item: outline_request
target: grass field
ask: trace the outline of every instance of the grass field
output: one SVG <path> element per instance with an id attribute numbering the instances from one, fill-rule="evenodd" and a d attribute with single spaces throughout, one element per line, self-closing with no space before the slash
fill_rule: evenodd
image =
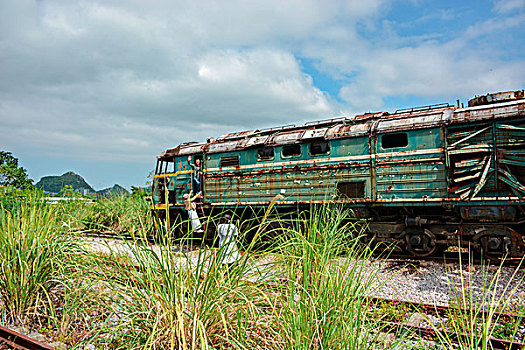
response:
<path id="1" fill-rule="evenodd" d="M 430 343 L 415 340 L 409 332 L 389 332 L 379 321 L 388 313 L 397 314 L 400 310 L 385 310 L 380 316 L 368 296 L 378 291 L 385 283 L 369 265 L 378 260 L 369 248 L 360 244 L 361 225 L 347 211 L 331 206 L 323 206 L 298 215 L 296 223 L 283 230 L 261 249 L 254 250 L 255 242 L 241 247 L 244 252 L 240 261 L 232 269 L 226 269 L 214 257 L 221 252 L 200 242 L 195 250 L 174 250 L 173 231 L 160 222 L 156 243 L 139 240 L 151 233 L 154 223 L 148 204 L 142 197 L 120 196 L 88 204 L 73 201 L 53 206 L 33 197 L 1 203 L 0 234 L 0 259 L 2 263 L 0 277 L 1 323 L 7 325 L 26 325 L 72 348 L 83 349 L 90 344 L 99 349 L 427 349 Z M 472 294 L 468 277 L 459 285 L 450 285 L 456 298 L 470 307 L 470 312 L 450 316 L 447 324 L 435 325 L 437 336 L 433 345 L 436 349 L 455 347 L 444 328 L 463 334 L 458 349 L 485 349 L 487 337 L 503 332 L 490 312 L 504 308 L 507 300 L 493 297 L 493 288 L 501 288 L 497 273 L 487 280 L 481 303 Z M 90 250 L 81 236 L 84 231 L 92 229 L 103 229 L 119 234 L 130 234 L 138 240 L 125 240 L 127 254 L 117 250 L 104 253 Z M 258 232 L 256 240 L 263 237 L 272 218 L 271 211 L 264 222 L 252 222 Z M 515 334 L 520 326 L 517 322 L 505 325 L 504 334 Z M 181 237 L 177 243 L 184 246 L 191 237 Z M 469 269 L 468 261 L 461 268 Z M 240 232 L 239 244 L 244 241 Z"/>

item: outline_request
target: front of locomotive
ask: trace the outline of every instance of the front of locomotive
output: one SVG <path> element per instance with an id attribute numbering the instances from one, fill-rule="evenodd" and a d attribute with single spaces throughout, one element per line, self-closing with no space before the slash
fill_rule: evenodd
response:
<path id="1" fill-rule="evenodd" d="M 184 201 L 183 195 L 192 192 L 192 175 L 193 171 L 187 159 L 190 154 L 202 153 L 202 147 L 205 145 L 194 142 L 182 144 L 173 149 L 169 149 L 161 153 L 157 158 L 155 173 L 152 186 L 152 202 L 151 207 L 153 214 L 157 217 L 162 219 L 166 218 L 167 213 L 174 214 L 178 213 L 182 210 Z"/>

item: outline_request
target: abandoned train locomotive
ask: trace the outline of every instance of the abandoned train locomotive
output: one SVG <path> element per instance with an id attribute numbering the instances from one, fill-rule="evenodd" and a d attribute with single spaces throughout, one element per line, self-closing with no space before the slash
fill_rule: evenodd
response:
<path id="1" fill-rule="evenodd" d="M 189 142 L 167 150 L 157 157 L 156 173 L 154 177 L 152 209 L 162 216 L 167 209 L 174 214 L 183 213 L 183 195 L 192 191 L 192 170 L 187 161 L 189 155 L 202 162 L 202 209 L 208 212 L 214 207 L 264 207 L 279 193 L 285 197 L 276 204 L 280 210 L 301 209 L 313 203 L 341 203 L 355 209 L 356 214 L 370 219 L 368 239 L 375 242 L 386 242 L 417 256 L 429 256 L 450 246 L 469 245 L 488 255 L 518 257 L 524 255 L 525 203 L 525 105 L 524 90 L 484 95 L 470 100 L 467 108 L 445 104 L 399 110 L 394 113 L 380 112 L 309 123 L 301 126 L 290 125 L 277 128 L 230 133 L 204 143 Z"/>

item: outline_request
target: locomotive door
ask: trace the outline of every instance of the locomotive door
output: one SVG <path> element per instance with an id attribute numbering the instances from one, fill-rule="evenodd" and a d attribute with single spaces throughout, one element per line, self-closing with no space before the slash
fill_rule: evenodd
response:
<path id="1" fill-rule="evenodd" d="M 193 166 L 197 166 L 201 169 L 197 171 L 192 174 L 193 181 L 192 182 L 192 192 L 196 195 L 199 191 L 202 192 L 202 196 L 201 201 L 205 202 L 204 201 L 205 195 L 205 184 L 204 171 L 206 168 L 205 164 L 205 159 L 203 154 L 193 154 Z M 194 169 L 195 172 L 195 168 Z"/>

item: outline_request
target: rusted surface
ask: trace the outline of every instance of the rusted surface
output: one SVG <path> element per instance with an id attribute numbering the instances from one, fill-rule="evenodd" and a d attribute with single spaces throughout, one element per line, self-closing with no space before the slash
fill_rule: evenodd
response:
<path id="1" fill-rule="evenodd" d="M 249 147 L 264 145 L 270 136 L 269 135 L 265 135 L 259 136 L 255 135 L 257 136 L 247 137 L 243 143 L 243 146 L 248 148 Z"/>
<path id="2" fill-rule="evenodd" d="M 385 132 L 389 132 L 400 131 L 410 129 L 412 130 L 422 128 L 428 128 L 432 127 L 439 126 L 441 123 L 448 115 L 443 113 L 443 109 L 438 111 L 432 111 L 432 113 L 428 113 L 422 114 L 420 111 L 419 115 L 414 115 L 406 116 L 401 120 L 397 118 L 393 118 L 380 121 L 376 129 L 378 133 Z"/>
<path id="3" fill-rule="evenodd" d="M 210 143 L 207 148 L 207 153 L 213 154 L 214 153 L 229 152 L 237 150 L 242 148 L 242 141 L 240 140 L 232 140 L 234 141 L 216 142 Z"/>
<path id="4" fill-rule="evenodd" d="M 25 335 L 5 327 L 0 326 L 0 348 L 2 343 L 13 349 L 26 350 L 53 350 L 53 347 L 42 343 Z"/>
<path id="5" fill-rule="evenodd" d="M 478 96 L 468 101 L 468 106 L 471 107 L 480 105 L 484 105 L 500 101 L 508 101 L 525 98 L 525 90 L 520 90 L 518 91 L 509 91 L 505 92 L 493 93 L 481 96 Z"/>
<path id="6" fill-rule="evenodd" d="M 491 120 L 503 117 L 518 116 L 525 116 L 525 110 L 523 99 L 522 98 L 491 105 L 482 105 L 474 107 L 462 108 L 451 106 L 441 106 L 406 110 L 392 114 L 385 112 L 369 113 L 352 117 L 339 118 L 312 123 L 307 123 L 303 126 L 292 125 L 262 130 L 253 130 L 229 133 L 207 143 L 196 143 L 182 144 L 178 147 L 166 150 L 158 157 L 163 159 L 179 155 L 228 152 L 261 145 L 278 145 L 299 142 L 316 138 L 333 139 L 365 136 L 380 133 L 437 127 L 475 121 Z M 507 96 L 511 93 L 506 92 L 501 96 Z"/>
<path id="7" fill-rule="evenodd" d="M 182 144 L 174 148 L 166 150 L 157 157 L 160 159 L 166 159 L 181 155 L 189 155 L 194 154 L 203 153 L 204 149 L 207 144 L 203 143 L 192 142 L 190 143 Z"/>
<path id="8" fill-rule="evenodd" d="M 267 142 L 269 144 L 288 144 L 297 142 L 302 139 L 302 137 L 306 130 L 295 130 L 293 131 L 288 131 L 280 132 L 272 136 Z"/>
<path id="9" fill-rule="evenodd" d="M 250 136 L 255 134 L 260 130 L 247 130 L 249 131 L 234 132 L 223 135 L 217 138 L 217 141 L 234 140 L 238 139 L 242 139 Z"/>
<path id="10" fill-rule="evenodd" d="M 325 135 L 329 129 L 327 126 L 326 128 L 322 128 L 306 130 L 302 136 L 302 140 L 305 140 L 319 138 L 324 138 Z"/>
<path id="11" fill-rule="evenodd" d="M 494 105 L 484 105 L 473 107 L 462 108 L 455 111 L 450 121 L 450 124 L 457 124 L 475 121 L 480 121 L 494 119 L 506 118 L 512 116 L 525 116 L 524 109 L 525 104 L 522 99 L 517 101 L 513 101 L 501 103 Z"/>
<path id="12" fill-rule="evenodd" d="M 325 134 L 325 138 L 328 139 L 342 138 L 351 137 L 366 136 L 370 133 L 371 121 L 364 121 L 364 122 L 352 124 L 340 124 L 328 129 Z"/>

